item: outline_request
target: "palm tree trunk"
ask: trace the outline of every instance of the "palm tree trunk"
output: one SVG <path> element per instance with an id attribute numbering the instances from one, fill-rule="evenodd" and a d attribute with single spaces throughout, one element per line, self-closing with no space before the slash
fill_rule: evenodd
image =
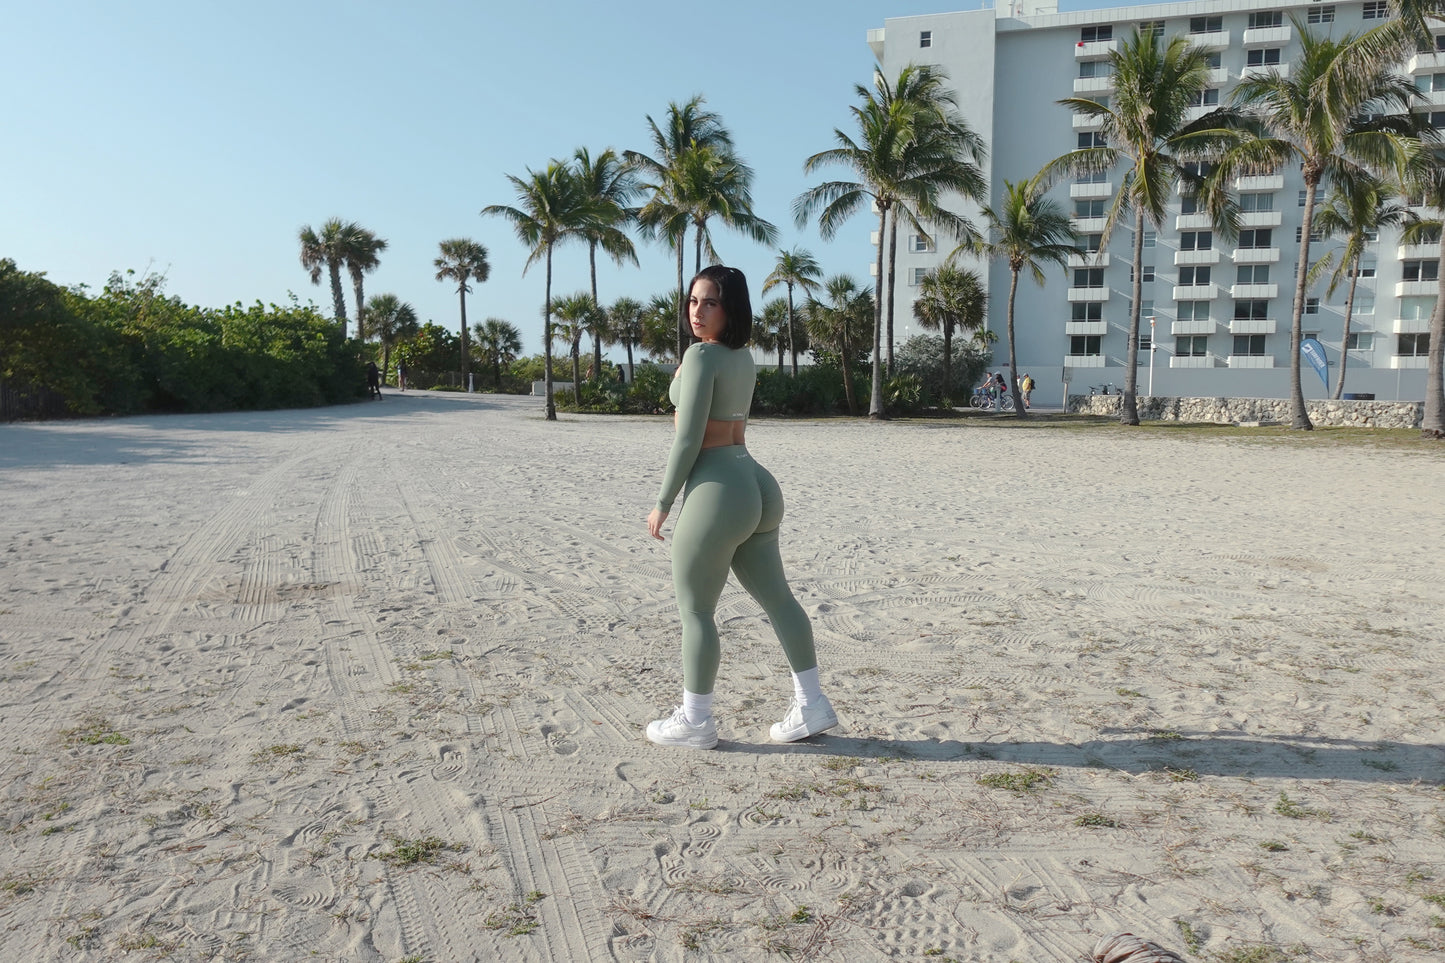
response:
<path id="1" fill-rule="evenodd" d="M 348 322 L 340 274 L 340 263 L 336 261 L 328 261 L 331 291 L 332 291 L 335 316 L 342 324 L 344 334 Z"/>
<path id="2" fill-rule="evenodd" d="M 577 407 L 581 408 L 580 385 L 580 346 L 583 330 L 580 320 L 573 323 L 577 325 L 571 340 L 572 382 L 574 403 Z"/>
<path id="3" fill-rule="evenodd" d="M 624 339 L 624 347 L 626 352 L 628 369 L 628 377 L 629 383 L 635 382 L 635 370 L 633 360 L 633 348 L 631 340 Z"/>
<path id="4" fill-rule="evenodd" d="M 467 360 L 468 349 L 467 344 L 467 326 L 465 292 L 466 285 L 465 278 L 459 285 L 460 319 L 461 332 L 460 337 L 460 387 L 464 392 L 467 388 L 467 373 L 468 369 Z"/>
<path id="5" fill-rule="evenodd" d="M 875 282 L 875 317 L 873 337 L 870 406 L 869 413 L 870 420 L 880 420 L 884 418 L 882 402 L 882 384 L 881 339 L 883 320 L 883 295 L 884 239 L 887 223 L 888 208 L 885 203 L 880 203 L 880 227 L 877 260 L 877 276 Z M 844 364 L 846 370 L 848 360 L 845 353 Z"/>
<path id="6" fill-rule="evenodd" d="M 951 318 L 945 318 L 942 323 L 944 344 L 943 349 L 943 382 L 945 395 L 951 394 L 951 344 L 954 326 Z"/>
<path id="7" fill-rule="evenodd" d="M 1356 291 L 1360 259 L 1358 254 L 1353 262 L 1350 277 L 1350 284 L 1346 302 L 1341 347 L 1340 366 L 1336 386 L 1332 396 L 1336 401 L 1341 398 L 1345 381 L 1348 353 L 1348 342 L 1350 335 L 1352 312 Z"/>
<path id="8" fill-rule="evenodd" d="M 1290 359 L 1291 429 L 1312 430 L 1314 426 L 1309 418 L 1302 392 L 1301 367 L 1302 318 L 1305 296 L 1310 240 L 1316 192 L 1320 177 L 1318 172 L 1306 171 L 1305 177 L 1306 187 L 1305 209 L 1301 229 L 1300 247 L 1291 324 Z"/>
<path id="9" fill-rule="evenodd" d="M 1006 322 L 1009 356 L 1009 388 L 1014 401 L 1016 416 L 1021 419 L 1027 417 L 1018 383 L 1014 333 L 1015 301 L 1019 275 L 1019 269 L 1011 267 L 1011 279 L 1008 308 L 1006 315 Z"/>
<path id="10" fill-rule="evenodd" d="M 845 361 L 843 368 L 843 381 L 846 401 L 850 416 L 856 417 L 858 411 L 855 388 L 853 384 L 851 367 L 846 361 L 854 352 L 847 338 L 846 331 L 839 339 L 838 345 L 841 354 Z M 876 334 L 878 327 L 875 323 L 875 376 L 877 369 L 876 364 L 878 356 L 878 350 Z M 844 324 L 848 323 L 845 319 Z"/>
<path id="11" fill-rule="evenodd" d="M 357 309 L 357 340 L 364 340 L 365 336 L 364 325 L 364 307 L 363 282 L 359 270 L 353 277 L 354 298 Z"/>
<path id="12" fill-rule="evenodd" d="M 888 283 L 886 372 L 888 377 L 892 378 L 894 374 L 894 323 L 896 292 L 895 272 L 896 268 L 896 249 L 897 219 L 896 211 L 889 228 Z"/>
<path id="13" fill-rule="evenodd" d="M 593 329 L 593 382 L 600 380 L 602 368 L 601 363 L 601 331 L 600 324 L 594 324 Z M 594 309 L 600 310 L 597 294 L 597 278 L 595 262 L 595 250 L 596 246 L 595 242 L 589 244 L 589 260 L 591 284 L 591 293 Z"/>
<path id="14" fill-rule="evenodd" d="M 688 332 L 686 308 L 687 294 L 684 288 L 685 281 L 684 277 L 685 235 L 677 237 L 677 274 L 678 294 L 676 333 L 677 339 L 677 360 L 680 365 L 688 343 Z"/>
<path id="15" fill-rule="evenodd" d="M 1445 440 L 1445 238 L 1442 238 L 1439 265 L 1439 289 L 1431 320 L 1428 349 L 1428 362 L 1422 424 L 1422 435 Z"/>
<path id="16" fill-rule="evenodd" d="M 500 393 L 502 389 L 501 378 L 500 351 L 492 356 L 492 361 L 496 390 Z"/>
<path id="17" fill-rule="evenodd" d="M 1140 423 L 1137 406 L 1138 348 L 1140 325 L 1142 286 L 1142 243 L 1144 227 L 1144 211 L 1141 205 L 1136 204 L 1132 259 L 1133 267 L 1133 280 L 1131 291 L 1130 321 L 1126 353 L 1126 370 L 1124 378 L 1124 389 L 1120 409 L 1120 424 L 1137 427 Z"/>
<path id="18" fill-rule="evenodd" d="M 793 282 L 789 280 L 787 284 L 788 294 L 788 337 L 787 348 L 791 356 L 792 375 L 795 379 L 797 375 L 797 351 L 795 341 L 795 329 L 793 291 Z M 782 351 L 780 346 L 780 357 L 779 371 L 782 372 Z"/>
<path id="19" fill-rule="evenodd" d="M 552 246 L 549 242 L 547 246 L 546 263 L 546 279 L 544 309 L 544 372 L 545 420 L 552 421 L 557 420 L 553 390 L 552 343 L 552 305 L 550 296 L 552 281 Z"/>
<path id="20" fill-rule="evenodd" d="M 785 346 L 780 340 L 778 344 L 778 374 L 781 376 L 784 372 L 785 350 Z"/>

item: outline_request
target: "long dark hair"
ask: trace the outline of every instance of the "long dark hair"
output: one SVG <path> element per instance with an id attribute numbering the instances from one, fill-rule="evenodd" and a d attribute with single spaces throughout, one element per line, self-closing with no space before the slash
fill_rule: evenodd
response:
<path id="1" fill-rule="evenodd" d="M 721 265 L 710 265 L 699 272 L 688 285 L 689 294 L 696 281 L 707 280 L 715 284 L 719 292 L 719 300 L 727 319 L 727 324 L 719 340 L 729 348 L 737 349 L 746 346 L 750 342 L 753 320 L 753 316 L 746 278 L 741 270 Z"/>

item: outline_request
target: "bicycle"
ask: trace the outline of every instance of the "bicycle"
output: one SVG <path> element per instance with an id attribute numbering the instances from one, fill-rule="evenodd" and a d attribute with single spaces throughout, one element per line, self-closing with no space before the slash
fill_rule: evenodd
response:
<path id="1" fill-rule="evenodd" d="M 1113 394 L 1115 395 L 1122 394 L 1122 390 L 1112 383 L 1108 383 L 1099 386 L 1089 385 L 1089 392 L 1091 398 L 1097 393 L 1106 396 Z"/>
<path id="2" fill-rule="evenodd" d="M 975 388 L 969 400 L 969 406 L 974 409 L 1011 411 L 1015 408 L 1011 392 L 1002 392 L 997 404 L 985 388 Z"/>

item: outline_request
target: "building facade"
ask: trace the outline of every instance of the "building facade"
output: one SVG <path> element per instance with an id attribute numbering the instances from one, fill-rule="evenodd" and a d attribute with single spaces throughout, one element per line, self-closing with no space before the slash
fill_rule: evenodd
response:
<path id="1" fill-rule="evenodd" d="M 990 204 L 1000 202 L 1004 182 L 1029 179 L 1052 159 L 1095 142 L 1098 123 L 1057 103 L 1068 97 L 1108 98 L 1113 88 L 1108 54 L 1137 29 L 1184 36 L 1209 50 L 1213 77 L 1197 111 L 1225 104 L 1240 79 L 1268 69 L 1286 71 L 1301 48 L 1296 23 L 1317 34 L 1340 38 L 1384 23 L 1386 0 L 1270 3 L 1263 0 L 1209 0 L 1057 13 L 1052 0 L 999 0 L 1000 8 L 890 19 L 867 37 L 885 75 L 892 78 L 908 63 L 934 64 L 946 72 L 964 118 L 989 146 Z M 1289 396 L 1290 332 L 1305 187 L 1296 165 L 1271 175 L 1239 179 L 1233 186 L 1242 209 L 1239 239 L 1226 243 L 1188 197 L 1173 193 L 1164 223 L 1144 227 L 1138 391 L 1163 396 L 1284 398 Z M 1050 265 L 1044 287 L 1021 275 L 1015 313 L 1017 365 L 1037 381 L 1036 402 L 1058 405 L 1064 396 L 1124 383 L 1132 286 L 1133 220 L 1118 226 L 1106 245 L 1100 243 L 1104 217 L 1117 188 L 1118 170 L 1106 176 L 1061 180 L 1050 194 L 1072 217 L 1080 248 L 1064 271 Z M 1383 231 L 1370 245 L 1357 286 L 1348 347 L 1343 338 L 1347 283 L 1328 295 L 1324 279 L 1308 287 L 1303 332 L 1323 343 L 1330 365 L 1328 390 L 1307 364 L 1301 376 L 1306 399 L 1331 395 L 1342 350 L 1349 351 L 1345 392 L 1411 400 L 1423 398 L 1429 321 L 1437 295 L 1438 245 L 1402 245 L 1398 232 Z M 954 242 L 900 228 L 894 301 L 896 341 L 919 332 L 911 311 L 921 277 L 948 257 Z M 996 334 L 995 367 L 1006 365 L 1007 266 L 998 262 L 976 266 L 990 287 L 989 328 Z M 1402 64 L 1445 125 L 1445 53 L 1430 51 Z M 1312 263 L 1341 247 L 1339 241 L 1316 239 L 1309 245 Z M 981 225 L 977 206 L 955 207 Z"/>

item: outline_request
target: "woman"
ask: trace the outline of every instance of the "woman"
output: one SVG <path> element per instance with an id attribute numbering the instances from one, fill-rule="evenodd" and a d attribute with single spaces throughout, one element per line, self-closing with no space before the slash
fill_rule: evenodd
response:
<path id="1" fill-rule="evenodd" d="M 682 622 L 683 702 L 669 717 L 648 724 L 647 739 L 662 745 L 708 750 L 718 744 L 717 727 L 712 715 L 713 692 L 721 650 L 713 614 L 731 568 L 741 586 L 765 609 L 792 669 L 795 695 L 783 720 L 770 728 L 774 741 L 793 742 L 837 726 L 837 716 L 821 691 L 810 621 L 788 587 L 778 548 L 778 529 L 784 512 L 781 492 L 772 475 L 752 460 L 743 443 L 755 380 L 754 362 L 746 347 L 750 335 L 752 312 L 745 276 L 737 269 L 714 265 L 701 271 L 692 282 L 687 305 L 693 333 L 701 341 L 688 349 L 668 391 L 676 410 L 676 433 L 656 506 L 647 519 L 649 534 L 658 539 L 678 493 L 685 488 L 684 506 L 675 526 L 672 555 L 674 583 Z"/>

